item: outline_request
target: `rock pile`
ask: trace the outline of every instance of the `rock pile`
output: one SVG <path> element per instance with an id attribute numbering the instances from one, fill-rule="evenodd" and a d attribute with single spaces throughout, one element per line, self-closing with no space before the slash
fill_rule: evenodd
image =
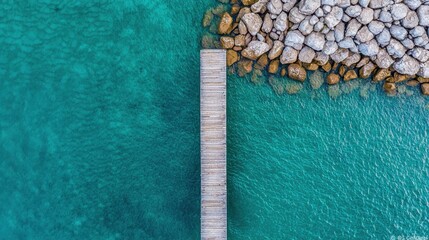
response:
<path id="1" fill-rule="evenodd" d="M 218 34 L 225 35 L 220 38 L 221 47 L 228 50 L 228 66 L 238 62 L 238 67 L 245 65 L 246 69 L 239 69 L 239 74 L 243 75 L 251 71 L 253 60 L 255 69 L 263 69 L 267 66 L 270 73 L 276 74 L 282 66 L 287 64 L 287 74 L 295 80 L 306 81 L 306 70 L 315 70 L 320 67 L 329 74 L 327 78 L 327 84 L 338 84 L 341 76 L 344 81 L 373 76 L 373 81 L 386 81 L 385 90 L 391 92 L 395 90 L 395 83 L 400 81 L 417 80 L 421 83 L 423 92 L 427 92 L 429 81 L 429 1 L 422 0 L 242 0 L 221 0 L 232 4 L 231 10 L 222 14 L 218 26 Z M 286 75 L 286 70 L 281 69 L 281 75 Z"/>

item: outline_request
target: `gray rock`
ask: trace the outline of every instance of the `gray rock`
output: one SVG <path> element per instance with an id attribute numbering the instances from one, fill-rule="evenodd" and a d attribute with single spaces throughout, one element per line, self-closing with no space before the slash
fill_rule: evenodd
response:
<path id="1" fill-rule="evenodd" d="M 407 36 L 408 32 L 405 28 L 401 26 L 393 25 L 392 27 L 391 25 L 390 32 L 391 36 L 399 40 L 404 40 Z"/>
<path id="2" fill-rule="evenodd" d="M 429 62 L 425 62 L 420 65 L 420 68 L 417 74 L 418 75 L 424 78 L 429 78 Z"/>
<path id="3" fill-rule="evenodd" d="M 269 45 L 267 43 L 260 41 L 251 41 L 248 45 L 248 47 L 242 51 L 242 56 L 249 58 L 253 60 L 257 59 L 259 57 L 263 54 L 269 51 L 270 49 Z"/>
<path id="4" fill-rule="evenodd" d="M 414 28 L 418 25 L 419 21 L 419 19 L 417 13 L 413 11 L 408 11 L 408 12 L 405 18 L 402 19 L 402 26 L 404 26 L 406 28 L 410 28 L 410 29 Z"/>
<path id="5" fill-rule="evenodd" d="M 314 60 L 318 62 L 321 66 L 322 65 L 326 64 L 329 60 L 329 55 L 327 55 L 322 52 L 316 52 L 316 56 Z"/>
<path id="6" fill-rule="evenodd" d="M 371 0 L 369 4 L 369 7 L 374 9 L 381 8 L 385 7 L 385 6 L 389 5 L 390 0 Z"/>
<path id="7" fill-rule="evenodd" d="M 259 0 L 251 6 L 251 11 L 255 13 L 265 12 L 264 11 L 266 10 L 266 6 L 269 0 Z"/>
<path id="8" fill-rule="evenodd" d="M 345 38 L 337 44 L 341 48 L 352 49 L 356 47 L 356 45 L 352 38 L 351 37 L 347 37 Z"/>
<path id="9" fill-rule="evenodd" d="M 386 23 L 390 23 L 394 21 L 393 20 L 391 13 L 387 11 L 381 11 L 378 19 L 379 20 L 382 22 Z"/>
<path id="10" fill-rule="evenodd" d="M 315 13 L 315 16 L 319 17 L 323 17 L 324 15 L 324 10 L 323 12 L 322 8 L 318 8 Z"/>
<path id="11" fill-rule="evenodd" d="M 314 15 L 309 19 L 309 23 L 312 25 L 315 25 L 319 20 L 320 19 L 316 16 Z"/>
<path id="12" fill-rule="evenodd" d="M 361 58 L 361 54 L 357 53 L 355 53 L 351 55 L 341 62 L 343 64 L 347 66 L 347 67 L 351 67 L 350 66 L 359 62 Z"/>
<path id="13" fill-rule="evenodd" d="M 404 56 L 406 52 L 406 48 L 398 41 L 394 39 L 391 39 L 389 45 L 387 45 L 387 50 L 390 56 L 391 56 L 394 58 L 400 58 Z"/>
<path id="14" fill-rule="evenodd" d="M 271 61 L 272 60 L 280 56 L 281 55 L 284 48 L 284 46 L 283 42 L 276 40 L 275 42 L 274 40 L 273 46 L 270 51 L 268 55 L 268 57 Z"/>
<path id="15" fill-rule="evenodd" d="M 413 75 L 418 73 L 420 69 L 420 65 L 418 61 L 415 59 L 407 55 L 404 55 L 401 59 L 393 64 L 393 68 L 399 73 L 402 74 Z"/>
<path id="16" fill-rule="evenodd" d="M 399 4 L 394 4 L 391 8 L 391 12 L 393 20 L 400 20 L 406 17 L 407 13 L 408 13 L 409 9 L 406 5 L 402 3 L 397 3 Z"/>
<path id="17" fill-rule="evenodd" d="M 334 6 L 338 4 L 338 0 L 322 0 L 322 5 L 325 5 Z"/>
<path id="18" fill-rule="evenodd" d="M 305 15 L 302 14 L 297 7 L 295 7 L 291 9 L 289 13 L 289 21 L 293 23 L 299 23 L 303 20 L 305 19 Z"/>
<path id="19" fill-rule="evenodd" d="M 375 35 L 377 35 L 381 33 L 385 27 L 383 23 L 379 21 L 374 20 L 373 22 L 372 20 L 372 22 L 368 24 L 369 31 Z"/>
<path id="20" fill-rule="evenodd" d="M 322 33 L 314 32 L 313 32 L 305 38 L 305 42 L 304 43 L 309 47 L 317 51 L 321 51 L 322 50 L 324 45 L 325 45 L 325 38 L 323 34 Z"/>
<path id="21" fill-rule="evenodd" d="M 327 14 L 331 12 L 332 8 L 332 6 L 328 5 L 323 5 L 323 7 L 322 8 L 324 13 Z"/>
<path id="22" fill-rule="evenodd" d="M 385 49 L 381 49 L 378 53 L 376 57 L 375 62 L 379 68 L 389 68 L 394 62 L 394 60 L 388 53 Z"/>
<path id="23" fill-rule="evenodd" d="M 269 35 L 271 39 L 276 40 L 278 40 L 279 39 L 279 35 L 275 34 L 277 33 L 271 32 Z"/>
<path id="24" fill-rule="evenodd" d="M 283 11 L 288 12 L 294 7 L 297 2 L 297 0 L 282 0 L 283 2 Z"/>
<path id="25" fill-rule="evenodd" d="M 375 37 L 377 39 L 378 45 L 379 43 L 381 47 L 383 47 L 387 46 L 390 42 L 391 37 L 390 34 L 389 30 L 386 29 L 388 28 L 383 29 L 380 34 Z"/>
<path id="26" fill-rule="evenodd" d="M 315 51 L 309 47 L 305 46 L 304 46 L 302 50 L 299 52 L 298 59 L 302 62 L 307 63 L 311 63 L 315 57 L 316 55 Z"/>
<path id="27" fill-rule="evenodd" d="M 423 27 L 419 26 L 415 27 L 414 29 L 410 30 L 410 35 L 415 38 L 418 37 L 422 36 L 425 33 L 425 29 Z"/>
<path id="28" fill-rule="evenodd" d="M 370 8 L 363 8 L 360 15 L 357 18 L 357 20 L 361 23 L 365 25 L 369 23 L 373 20 L 374 14 L 374 10 Z M 372 2 L 373 1 L 369 2 L 372 3 Z"/>
<path id="29" fill-rule="evenodd" d="M 335 27 L 334 32 L 335 39 L 338 43 L 339 42 L 344 39 L 345 31 L 345 24 L 342 22 L 341 22 Z"/>
<path id="30" fill-rule="evenodd" d="M 422 1 L 420 0 L 404 0 L 404 2 L 410 9 L 415 10 L 422 4 Z"/>
<path id="31" fill-rule="evenodd" d="M 329 41 L 335 41 L 335 38 L 334 31 L 332 31 L 328 32 L 325 36 L 326 40 Z"/>
<path id="32" fill-rule="evenodd" d="M 310 15 L 314 13 L 321 5 L 321 1 L 319 0 L 300 0 L 299 5 L 299 10 L 302 14 L 306 15 Z"/>
<path id="33" fill-rule="evenodd" d="M 283 4 L 281 0 L 269 0 L 271 1 L 267 4 L 267 8 L 270 13 L 273 14 L 279 15 L 282 12 L 283 8 Z"/>
<path id="34" fill-rule="evenodd" d="M 364 8 L 368 7 L 370 0 L 359 0 L 359 5 Z"/>
<path id="35" fill-rule="evenodd" d="M 367 56 L 375 56 L 378 54 L 379 50 L 380 49 L 378 44 L 376 40 L 374 39 L 370 40 L 372 41 L 362 43 L 358 45 L 358 49 L 361 54 Z"/>
<path id="36" fill-rule="evenodd" d="M 273 27 L 273 23 L 272 19 L 271 19 L 269 14 L 266 14 L 264 18 L 263 24 L 261 30 L 262 28 L 262 31 L 266 33 L 270 33 Z"/>
<path id="37" fill-rule="evenodd" d="M 427 34 L 426 33 L 425 31 L 422 35 L 422 36 L 415 38 L 414 41 L 415 45 L 423 47 L 424 46 L 429 43 L 429 39 Z"/>
<path id="38" fill-rule="evenodd" d="M 313 25 L 310 24 L 309 19 L 310 18 L 307 18 L 305 19 L 300 23 L 299 28 L 300 32 L 304 35 L 306 36 L 306 35 L 310 34 L 313 30 Z"/>
<path id="39" fill-rule="evenodd" d="M 359 42 L 364 43 L 369 41 L 373 39 L 374 38 L 374 34 L 371 32 L 367 26 L 364 26 L 357 32 L 356 37 L 356 38 Z"/>
<path id="40" fill-rule="evenodd" d="M 360 28 L 361 28 L 362 24 L 355 19 L 352 19 L 348 24 L 346 30 L 345 36 L 348 37 L 354 37 L 357 33 Z"/>
<path id="41" fill-rule="evenodd" d="M 346 8 L 350 6 L 351 4 L 350 5 L 350 0 L 337 0 L 337 5 L 342 8 Z"/>
<path id="42" fill-rule="evenodd" d="M 419 48 L 415 48 L 410 51 L 412 57 L 413 57 L 419 61 L 421 62 L 425 62 L 429 60 L 429 51 L 423 48 L 417 47 Z"/>
<path id="43" fill-rule="evenodd" d="M 422 26 L 426 27 L 429 26 L 429 5 L 422 5 L 417 9 L 417 13 L 419 20 L 419 25 Z"/>
<path id="44" fill-rule="evenodd" d="M 286 13 L 284 12 L 282 12 L 276 19 L 274 23 L 274 28 L 280 31 L 284 31 L 287 30 L 288 26 L 288 17 Z"/>
<path id="45" fill-rule="evenodd" d="M 335 62 L 339 63 L 346 59 L 349 55 L 350 54 L 349 50 L 345 49 L 338 49 L 331 55 L 331 59 Z"/>
<path id="46" fill-rule="evenodd" d="M 246 26 L 249 33 L 254 36 L 258 33 L 263 23 L 261 18 L 258 14 L 252 13 L 247 13 L 242 17 L 241 21 L 243 21 Z"/>
<path id="47" fill-rule="evenodd" d="M 288 64 L 296 62 L 298 58 L 298 54 L 299 52 L 291 47 L 290 46 L 286 46 L 284 49 L 282 54 L 280 58 L 280 62 L 283 64 Z"/>
<path id="48" fill-rule="evenodd" d="M 347 15 L 348 14 L 343 14 L 342 21 L 345 23 L 349 22 L 352 18 Z"/>
<path id="49" fill-rule="evenodd" d="M 318 32 L 323 29 L 324 25 L 323 22 L 319 22 L 315 24 L 314 27 L 314 31 Z"/>
<path id="50" fill-rule="evenodd" d="M 324 47 L 322 51 L 325 54 L 330 55 L 337 51 L 338 47 L 337 43 L 333 41 L 327 41 L 324 46 Z"/>
<path id="51" fill-rule="evenodd" d="M 331 12 L 325 17 L 325 24 L 326 24 L 328 28 L 332 29 L 338 24 L 339 24 L 342 18 L 343 14 L 343 9 L 339 7 L 335 6 L 336 7 L 333 7 Z"/>
<path id="52" fill-rule="evenodd" d="M 415 46 L 414 42 L 411 39 L 407 38 L 401 41 L 401 42 L 404 47 L 408 49 L 413 49 Z"/>
<path id="53" fill-rule="evenodd" d="M 346 9 L 345 11 L 347 15 L 351 17 L 355 17 L 359 16 L 362 10 L 362 8 L 358 5 L 354 5 L 356 6 L 351 6 Z"/>
<path id="54" fill-rule="evenodd" d="M 285 41 L 285 45 L 288 46 L 295 48 L 296 50 L 300 50 L 302 49 L 305 38 L 299 31 L 295 30 L 291 31 L 290 31 L 286 34 Z"/>

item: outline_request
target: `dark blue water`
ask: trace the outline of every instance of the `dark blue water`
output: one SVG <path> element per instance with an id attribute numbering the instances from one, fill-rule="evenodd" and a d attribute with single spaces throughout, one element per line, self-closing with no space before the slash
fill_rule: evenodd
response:
<path id="1" fill-rule="evenodd" d="M 0 239 L 197 239 L 199 234 L 199 52 L 202 32 L 201 19 L 205 10 L 218 3 L 209 0 L 192 2 L 147 0 L 54 1 L 50 0 L 14 1 L 2 1 L 0 8 Z M 386 238 L 399 235 L 429 236 L 428 116 L 427 100 L 420 96 L 387 98 L 378 88 L 369 94 L 367 85 L 363 85 L 350 94 L 331 99 L 324 88 L 313 92 L 307 83 L 300 94 L 277 96 L 267 84 L 255 86 L 245 79 L 240 80 L 230 75 L 228 84 L 229 233 L 230 239 L 249 239 Z"/>

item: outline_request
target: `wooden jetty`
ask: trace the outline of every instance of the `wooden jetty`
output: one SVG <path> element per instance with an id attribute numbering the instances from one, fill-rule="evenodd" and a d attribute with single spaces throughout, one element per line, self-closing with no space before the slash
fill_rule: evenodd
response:
<path id="1" fill-rule="evenodd" d="M 208 240 L 227 239 L 227 183 L 226 160 L 226 50 L 201 50 L 200 59 L 201 63 L 200 68 L 200 122 L 201 144 L 201 239 Z"/>

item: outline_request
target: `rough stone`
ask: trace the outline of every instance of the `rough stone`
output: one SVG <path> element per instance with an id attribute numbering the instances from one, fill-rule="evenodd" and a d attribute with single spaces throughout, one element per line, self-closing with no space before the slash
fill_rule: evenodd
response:
<path id="1" fill-rule="evenodd" d="M 343 78 L 345 80 L 343 81 L 348 81 L 358 78 L 358 76 L 356 72 L 357 71 L 350 69 L 352 70 L 348 70 L 345 74 Z"/>
<path id="2" fill-rule="evenodd" d="M 346 59 L 349 55 L 349 50 L 345 49 L 339 49 L 335 51 L 331 56 L 332 60 L 337 63 L 339 63 Z"/>
<path id="3" fill-rule="evenodd" d="M 406 5 L 402 3 L 400 3 L 392 5 L 391 9 L 391 13 L 393 20 L 400 20 L 406 17 L 408 13 L 409 9 Z"/>
<path id="4" fill-rule="evenodd" d="M 254 36 L 258 33 L 262 26 L 263 21 L 259 15 L 254 13 L 248 13 L 244 15 L 241 20 L 243 21 L 246 26 L 249 33 Z"/>
<path id="5" fill-rule="evenodd" d="M 340 80 L 340 76 L 334 73 L 330 73 L 327 77 L 327 79 L 326 79 L 328 84 L 331 85 L 333 85 L 339 83 Z"/>
<path id="6" fill-rule="evenodd" d="M 304 82 L 306 78 L 306 71 L 303 67 L 298 64 L 290 64 L 288 67 L 288 77 L 294 80 L 295 80 L 299 81 Z"/>
<path id="7" fill-rule="evenodd" d="M 280 31 L 284 31 L 287 30 L 288 26 L 288 17 L 286 13 L 284 12 L 282 12 L 276 19 L 274 23 L 274 27 L 278 30 Z"/>
<path id="8" fill-rule="evenodd" d="M 429 5 L 422 5 L 417 9 L 417 13 L 419 20 L 419 25 L 424 27 L 428 27 L 429 25 Z"/>
<path id="9" fill-rule="evenodd" d="M 271 49 L 268 55 L 268 58 L 271 60 L 276 58 L 280 56 L 281 55 L 284 48 L 284 46 L 283 42 L 277 40 L 275 41 L 274 42 L 273 47 Z"/>
<path id="10" fill-rule="evenodd" d="M 248 47 L 241 52 L 242 56 L 249 59 L 254 60 L 255 60 L 263 54 L 269 51 L 270 49 L 268 44 L 264 42 L 260 41 L 251 41 L 248 45 Z"/>
<path id="11" fill-rule="evenodd" d="M 237 52 L 233 50 L 228 50 L 227 53 L 227 66 L 231 66 L 239 60 L 239 56 Z"/>
<path id="12" fill-rule="evenodd" d="M 379 68 L 389 68 L 394 62 L 394 60 L 388 53 L 385 49 L 381 49 L 378 53 L 376 58 L 375 61 L 375 62 Z"/>
<path id="13" fill-rule="evenodd" d="M 375 21 L 370 22 L 368 25 L 369 31 L 375 35 L 377 35 L 381 33 L 385 27 L 385 26 L 382 22 L 374 20 Z"/>
<path id="14" fill-rule="evenodd" d="M 369 23 L 373 20 L 374 14 L 374 10 L 370 8 L 366 8 L 362 9 L 361 13 L 357 18 L 357 20 L 361 23 L 365 25 Z"/>
<path id="15" fill-rule="evenodd" d="M 226 12 L 222 15 L 218 28 L 218 33 L 221 34 L 225 34 L 229 33 L 233 23 L 233 18 L 229 15 L 230 14 Z"/>
<path id="16" fill-rule="evenodd" d="M 325 18 L 325 24 L 326 24 L 328 28 L 332 29 L 338 24 L 339 24 L 342 18 L 343 14 L 343 9 L 339 7 L 335 6 L 336 7 L 333 7 L 331 11 Z"/>
<path id="17" fill-rule="evenodd" d="M 303 46 L 304 40 L 305 42 L 305 37 L 299 31 L 295 30 L 291 31 L 289 31 L 286 35 L 285 40 L 285 44 L 286 46 L 290 46 L 296 49 L 297 50 L 301 50 Z"/>
<path id="18" fill-rule="evenodd" d="M 298 54 L 299 52 L 293 48 L 289 46 L 286 46 L 284 49 L 282 54 L 280 58 L 280 62 L 283 64 L 288 64 L 296 62 L 298 58 Z"/>
<path id="19" fill-rule="evenodd" d="M 308 46 L 314 50 L 319 51 L 321 51 L 322 50 L 325 43 L 325 38 L 323 34 L 321 33 L 314 32 L 312 33 L 306 37 L 304 43 Z"/>
<path id="20" fill-rule="evenodd" d="M 319 0 L 300 0 L 299 5 L 299 10 L 302 14 L 309 15 L 313 14 L 321 5 L 321 1 Z"/>
<path id="21" fill-rule="evenodd" d="M 405 28 L 401 26 L 393 25 L 390 29 L 390 33 L 392 37 L 396 38 L 398 40 L 404 40 L 406 37 L 408 33 L 408 32 Z"/>
<path id="22" fill-rule="evenodd" d="M 371 32 L 367 26 L 363 26 L 357 33 L 355 37 L 359 42 L 364 43 L 369 41 L 373 39 L 374 38 L 374 34 Z"/>
<path id="23" fill-rule="evenodd" d="M 390 43 L 386 48 L 390 56 L 391 56 L 394 58 L 401 58 L 406 53 L 406 49 L 401 43 L 394 39 L 392 39 L 391 38 Z"/>
<path id="24" fill-rule="evenodd" d="M 374 39 L 373 39 L 368 42 L 362 43 L 358 45 L 359 52 L 366 56 L 375 56 L 378 54 L 379 50 L 380 49 L 378 44 L 376 40 Z"/>
<path id="25" fill-rule="evenodd" d="M 412 75 L 417 74 L 420 68 L 419 65 L 420 65 L 418 61 L 415 59 L 407 55 L 404 55 L 401 59 L 393 64 L 393 68 L 399 73 L 401 74 Z"/>
<path id="26" fill-rule="evenodd" d="M 277 15 L 281 13 L 283 9 L 283 5 L 281 0 L 270 0 L 271 1 L 267 4 L 267 8 L 268 10 L 271 14 L 275 14 Z"/>
<path id="27" fill-rule="evenodd" d="M 301 62 L 307 63 L 311 63 L 315 57 L 315 51 L 309 47 L 305 46 L 299 53 L 298 58 Z"/>
<path id="28" fill-rule="evenodd" d="M 406 17 L 402 19 L 402 25 L 406 28 L 412 29 L 418 26 L 419 20 L 417 13 L 413 11 L 409 11 L 406 16 Z"/>
<path id="29" fill-rule="evenodd" d="M 263 24 L 261 30 L 262 28 L 262 31 L 266 33 L 270 33 L 273 28 L 273 22 L 269 14 L 266 14 L 264 18 Z"/>

